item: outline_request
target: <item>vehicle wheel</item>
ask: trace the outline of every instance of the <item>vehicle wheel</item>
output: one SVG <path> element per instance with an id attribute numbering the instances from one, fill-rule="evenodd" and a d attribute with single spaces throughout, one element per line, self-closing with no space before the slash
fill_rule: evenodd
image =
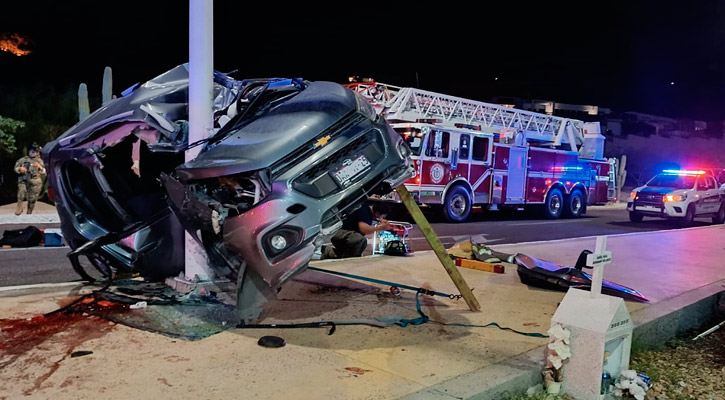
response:
<path id="1" fill-rule="evenodd" d="M 585 206 L 584 199 L 582 192 L 578 190 L 573 190 L 568 198 L 566 206 L 564 210 L 566 216 L 572 218 L 578 218 L 583 214 Z"/>
<path id="2" fill-rule="evenodd" d="M 679 222 L 681 226 L 686 227 L 691 226 L 694 220 L 695 214 L 695 209 L 694 205 L 690 205 L 687 209 L 685 216 L 680 219 Z"/>
<path id="3" fill-rule="evenodd" d="M 631 222 L 641 222 L 643 219 L 643 215 L 639 213 L 632 211 L 630 211 L 629 214 L 629 218 Z"/>
<path id="4" fill-rule="evenodd" d="M 73 269 L 81 276 L 81 278 L 91 283 L 106 281 L 113 278 L 115 274 L 114 269 L 110 266 L 110 262 L 99 255 L 94 253 L 92 254 L 76 254 L 69 256 L 69 260 Z"/>
<path id="5" fill-rule="evenodd" d="M 546 198 L 544 206 L 544 214 L 546 218 L 551 219 L 555 219 L 559 218 L 564 208 L 563 195 L 560 189 L 554 188 L 549 191 L 549 192 Z"/>
<path id="6" fill-rule="evenodd" d="M 712 222 L 714 224 L 721 224 L 725 223 L 725 203 L 722 203 L 718 211 L 714 217 L 713 215 Z"/>
<path id="7" fill-rule="evenodd" d="M 448 222 L 464 222 L 468 217 L 472 207 L 471 200 L 471 196 L 468 190 L 462 186 L 458 185 L 449 189 L 446 195 L 443 207 L 443 215 Z"/>

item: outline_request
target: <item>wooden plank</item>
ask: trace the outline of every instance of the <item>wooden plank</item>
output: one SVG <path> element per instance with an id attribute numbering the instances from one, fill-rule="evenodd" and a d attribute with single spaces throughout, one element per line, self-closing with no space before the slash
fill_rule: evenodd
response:
<path id="1" fill-rule="evenodd" d="M 455 265 L 459 267 L 472 269 L 489 272 L 498 273 L 504 273 L 505 269 L 503 265 L 499 264 L 490 263 L 481 261 L 461 258 L 457 258 L 455 261 Z"/>
<path id="2" fill-rule="evenodd" d="M 443 266 L 469 307 L 470 311 L 480 311 L 481 307 L 469 287 L 449 256 L 447 252 L 418 206 L 404 185 L 400 185 L 395 189 L 399 196 L 433 250 Z"/>

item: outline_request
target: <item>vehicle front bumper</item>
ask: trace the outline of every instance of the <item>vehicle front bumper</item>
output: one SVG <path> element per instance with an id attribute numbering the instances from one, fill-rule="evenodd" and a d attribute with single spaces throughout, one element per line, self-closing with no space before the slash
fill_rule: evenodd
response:
<path id="1" fill-rule="evenodd" d="M 684 202 L 665 202 L 659 205 L 647 204 L 642 204 L 630 200 L 627 204 L 627 210 L 630 212 L 636 212 L 643 215 L 648 216 L 666 218 L 678 218 L 686 216 L 687 204 Z"/>

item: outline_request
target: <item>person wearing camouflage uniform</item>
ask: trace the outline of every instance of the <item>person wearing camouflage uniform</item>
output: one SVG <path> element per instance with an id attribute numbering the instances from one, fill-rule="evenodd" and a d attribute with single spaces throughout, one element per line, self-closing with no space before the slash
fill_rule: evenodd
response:
<path id="1" fill-rule="evenodd" d="M 43 162 L 39 154 L 39 147 L 33 144 L 28 151 L 28 155 L 21 158 L 15 164 L 15 172 L 19 174 L 18 179 L 18 189 L 17 196 L 18 202 L 15 215 L 21 215 L 27 201 L 27 214 L 32 214 L 34 207 L 43 187 L 43 177 L 46 173 Z"/>

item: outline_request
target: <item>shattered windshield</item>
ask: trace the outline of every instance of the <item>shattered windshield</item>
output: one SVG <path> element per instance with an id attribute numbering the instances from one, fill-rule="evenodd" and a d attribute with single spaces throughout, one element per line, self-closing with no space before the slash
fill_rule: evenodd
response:
<path id="1" fill-rule="evenodd" d="M 696 176 L 688 175 L 660 174 L 651 179 L 647 184 L 647 186 L 654 187 L 663 187 L 681 189 L 690 189 L 694 187 L 696 179 Z"/>
<path id="2" fill-rule="evenodd" d="M 253 80 L 243 81 L 243 86 L 239 94 L 232 104 L 226 112 L 231 119 L 231 121 L 218 131 L 210 141 L 218 140 L 246 124 L 255 118 L 267 112 L 271 109 L 294 96 L 306 88 L 305 82 L 300 79 L 280 79 L 276 78 L 268 80 Z"/>

